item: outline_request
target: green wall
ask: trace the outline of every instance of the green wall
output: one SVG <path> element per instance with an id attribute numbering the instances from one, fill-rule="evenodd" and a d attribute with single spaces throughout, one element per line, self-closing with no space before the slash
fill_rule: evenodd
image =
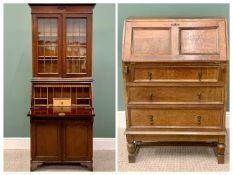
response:
<path id="1" fill-rule="evenodd" d="M 29 110 L 30 92 L 30 84 L 32 68 L 31 43 L 31 14 L 29 6 L 26 4 L 4 4 L 4 137 L 29 137 L 29 120 L 26 115 Z M 114 63 L 115 53 L 115 8 L 114 4 L 97 4 L 94 10 L 93 23 L 93 68 L 94 88 L 94 104 L 95 110 L 94 137 L 115 137 L 115 81 L 114 77 L 115 69 Z"/>
<path id="2" fill-rule="evenodd" d="M 124 110 L 123 94 L 123 90 L 122 69 L 121 71 L 122 65 L 122 61 L 121 63 L 122 57 L 122 42 L 123 24 L 124 20 L 129 16 L 225 16 L 229 22 L 229 4 L 119 4 L 118 7 L 118 110 L 120 111 Z M 229 104 L 227 109 L 229 110 Z"/>

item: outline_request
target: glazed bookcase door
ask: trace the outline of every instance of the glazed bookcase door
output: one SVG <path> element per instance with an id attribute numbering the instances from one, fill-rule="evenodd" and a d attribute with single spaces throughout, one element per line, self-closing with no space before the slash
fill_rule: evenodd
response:
<path id="1" fill-rule="evenodd" d="M 33 43 L 33 47 L 34 69 L 33 67 L 34 72 L 34 76 L 39 77 L 57 77 L 61 75 L 60 63 L 61 63 L 60 49 L 61 45 L 60 38 L 60 22 L 61 20 L 59 15 L 35 15 L 34 18 L 34 26 Z"/>
<path id="2" fill-rule="evenodd" d="M 90 21 L 89 23 L 90 17 L 87 15 L 64 15 L 63 18 L 64 31 L 63 40 L 63 57 L 64 55 L 63 64 L 63 76 L 66 77 L 86 77 L 90 76 L 91 72 L 91 61 L 90 63 L 91 57 L 91 42 L 90 44 L 91 38 L 90 39 L 91 31 L 91 26 Z"/>

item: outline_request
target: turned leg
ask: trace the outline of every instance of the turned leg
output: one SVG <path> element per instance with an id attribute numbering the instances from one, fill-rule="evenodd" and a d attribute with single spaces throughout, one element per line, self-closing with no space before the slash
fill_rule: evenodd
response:
<path id="1" fill-rule="evenodd" d="M 225 148 L 225 144 L 221 143 L 218 143 L 217 146 L 217 154 L 218 164 L 224 164 L 224 156 Z"/>
<path id="2" fill-rule="evenodd" d="M 136 148 L 135 143 L 131 142 L 129 142 L 127 143 L 128 157 L 128 162 L 131 163 L 135 163 L 135 154 Z"/>

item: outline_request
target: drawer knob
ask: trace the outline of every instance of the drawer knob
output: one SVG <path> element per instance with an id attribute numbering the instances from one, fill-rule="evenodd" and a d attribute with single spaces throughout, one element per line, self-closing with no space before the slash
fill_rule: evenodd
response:
<path id="1" fill-rule="evenodd" d="M 202 118 L 201 116 L 197 116 L 197 123 L 200 127 L 201 124 Z"/>
<path id="2" fill-rule="evenodd" d="M 201 100 L 202 96 L 202 92 L 198 92 L 198 94 L 197 95 L 199 100 Z"/>
<path id="3" fill-rule="evenodd" d="M 148 79 L 151 80 L 152 78 L 152 73 L 150 72 L 148 72 Z"/>
<path id="4" fill-rule="evenodd" d="M 200 82 L 202 78 L 202 72 L 198 72 L 198 78 Z"/>

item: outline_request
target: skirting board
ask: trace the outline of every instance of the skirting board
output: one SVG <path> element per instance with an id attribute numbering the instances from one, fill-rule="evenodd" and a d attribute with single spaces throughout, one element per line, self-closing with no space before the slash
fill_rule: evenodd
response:
<path id="1" fill-rule="evenodd" d="M 9 138 L 4 138 L 4 149 L 30 149 L 30 138 L 26 137 L 22 138 L 15 138 L 7 137 Z M 94 138 L 93 141 L 93 149 L 96 150 L 115 150 L 115 138 Z"/>
<path id="2" fill-rule="evenodd" d="M 126 111 L 118 111 L 117 114 L 118 128 L 126 128 L 125 112 Z M 226 127 L 228 130 L 229 126 L 229 117 L 230 113 L 228 112 L 226 112 Z"/>

